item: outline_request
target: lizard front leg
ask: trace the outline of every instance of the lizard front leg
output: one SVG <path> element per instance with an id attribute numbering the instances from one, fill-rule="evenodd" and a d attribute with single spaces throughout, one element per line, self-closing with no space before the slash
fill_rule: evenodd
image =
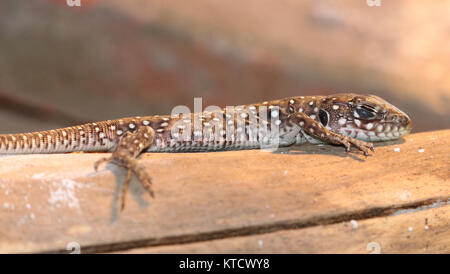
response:
<path id="1" fill-rule="evenodd" d="M 127 168 L 127 176 L 122 189 L 121 198 L 121 210 L 123 210 L 125 206 L 125 196 L 132 173 L 135 174 L 146 191 L 154 198 L 154 194 L 151 188 L 151 179 L 145 170 L 145 168 L 138 162 L 137 158 L 139 154 L 153 144 L 155 134 L 153 128 L 146 126 L 141 126 L 133 132 L 131 131 L 126 132 L 119 142 L 111 157 L 98 160 L 94 165 L 95 170 L 97 171 L 100 164 L 104 162 L 110 162 L 123 167 Z"/>
<path id="2" fill-rule="evenodd" d="M 342 135 L 329 130 L 317 121 L 313 119 L 304 113 L 300 112 L 296 112 L 288 115 L 288 121 L 295 124 L 299 126 L 304 133 L 308 135 L 321 140 L 328 143 L 336 144 L 340 144 L 345 146 L 347 152 L 349 152 L 352 145 L 363 152 L 365 156 L 369 155 L 369 149 L 374 152 L 374 148 L 372 143 L 361 141 L 348 136 Z"/>

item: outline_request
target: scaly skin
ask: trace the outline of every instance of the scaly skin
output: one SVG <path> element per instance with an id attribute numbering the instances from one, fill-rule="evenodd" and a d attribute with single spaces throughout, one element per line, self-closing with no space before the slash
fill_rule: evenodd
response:
<path id="1" fill-rule="evenodd" d="M 102 159 L 95 163 L 95 170 L 101 162 L 109 161 L 126 168 L 128 172 L 122 195 L 122 210 L 125 203 L 124 198 L 132 172 L 136 175 L 146 190 L 153 196 L 150 177 L 142 166 L 138 163 L 137 158 L 144 151 L 161 152 L 212 151 L 236 149 L 249 149 L 270 146 L 288 146 L 307 142 L 316 143 L 329 143 L 345 146 L 347 152 L 353 146 L 367 155 L 374 145 L 368 141 L 383 141 L 397 139 L 411 132 L 411 120 L 405 113 L 375 95 L 336 94 L 328 96 L 302 96 L 234 107 L 233 111 L 229 107 L 212 112 L 192 113 L 164 116 L 133 117 L 106 121 L 46 131 L 17 134 L 0 134 L 0 154 L 56 153 L 82 151 L 112 151 L 112 157 Z"/>

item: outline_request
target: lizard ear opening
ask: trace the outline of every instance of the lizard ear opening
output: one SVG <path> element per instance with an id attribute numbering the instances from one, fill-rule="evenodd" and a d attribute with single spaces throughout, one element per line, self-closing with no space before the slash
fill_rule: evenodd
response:
<path id="1" fill-rule="evenodd" d="M 329 114 L 325 111 L 321 109 L 319 111 L 319 118 L 320 122 L 323 126 L 327 126 L 329 120 L 328 115 Z"/>

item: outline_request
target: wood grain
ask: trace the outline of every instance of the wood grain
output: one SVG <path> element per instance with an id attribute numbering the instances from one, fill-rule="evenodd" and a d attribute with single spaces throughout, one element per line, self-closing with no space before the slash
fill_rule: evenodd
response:
<path id="1" fill-rule="evenodd" d="M 434 205 L 442 207 L 410 212 L 403 214 L 357 221 L 353 220 L 331 225 L 310 227 L 302 229 L 286 230 L 258 235 L 244 236 L 179 245 L 168 245 L 155 247 L 134 249 L 126 251 L 126 253 L 138 253 L 142 254 L 153 253 L 254 253 L 258 254 L 277 253 L 360 253 L 364 254 L 405 253 L 450 253 L 450 206 L 442 206 L 445 202 Z"/>
<path id="2" fill-rule="evenodd" d="M 156 199 L 150 200 L 135 180 L 131 185 L 131 195 L 127 195 L 127 208 L 119 214 L 116 199 L 125 175 L 123 170 L 110 165 L 95 173 L 92 166 L 95 161 L 105 155 L 99 153 L 9 156 L 0 158 L 0 253 L 66 252 L 67 243 L 78 242 L 82 252 L 98 252 L 117 251 L 140 247 L 172 245 L 233 237 L 264 234 L 291 229 L 302 231 L 318 226 L 365 219 L 381 220 L 380 216 L 388 216 L 401 209 L 414 208 L 448 200 L 450 196 L 450 130 L 412 134 L 398 141 L 379 144 L 374 155 L 367 158 L 356 152 L 347 155 L 342 147 L 305 145 L 281 150 L 275 153 L 258 150 L 209 153 L 147 153 L 141 157 L 153 179 Z M 324 252 L 318 244 L 316 249 L 295 250 L 297 252 Z M 340 250 L 337 244 L 335 252 L 358 251 L 357 247 Z M 436 235 L 435 241 L 443 240 L 446 234 Z M 439 226 L 444 226 L 449 219 L 445 219 Z M 331 239 L 323 238 L 324 246 Z M 273 252 L 290 252 L 286 249 Z"/>

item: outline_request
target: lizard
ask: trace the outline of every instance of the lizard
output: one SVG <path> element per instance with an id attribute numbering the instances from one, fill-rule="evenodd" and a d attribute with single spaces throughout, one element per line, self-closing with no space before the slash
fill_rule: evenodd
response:
<path id="1" fill-rule="evenodd" d="M 138 160 L 139 155 L 144 152 L 187 152 L 252 149 L 260 148 L 277 140 L 276 145 L 281 147 L 307 143 L 325 143 L 344 146 L 348 153 L 353 146 L 367 156 L 370 151 L 374 152 L 373 142 L 398 139 L 411 132 L 411 120 L 407 114 L 378 96 L 344 93 L 325 96 L 298 96 L 240 106 L 223 108 L 213 112 L 186 113 L 140 117 L 131 117 L 85 124 L 52 130 L 15 134 L 0 134 L 0 154 L 20 154 L 82 152 L 112 152 L 111 157 L 103 158 L 94 163 L 95 172 L 101 163 L 110 162 L 126 169 L 127 175 L 121 191 L 121 211 L 125 206 L 125 196 L 132 174 L 136 176 L 146 191 L 153 197 L 152 180 L 148 173 Z"/>

